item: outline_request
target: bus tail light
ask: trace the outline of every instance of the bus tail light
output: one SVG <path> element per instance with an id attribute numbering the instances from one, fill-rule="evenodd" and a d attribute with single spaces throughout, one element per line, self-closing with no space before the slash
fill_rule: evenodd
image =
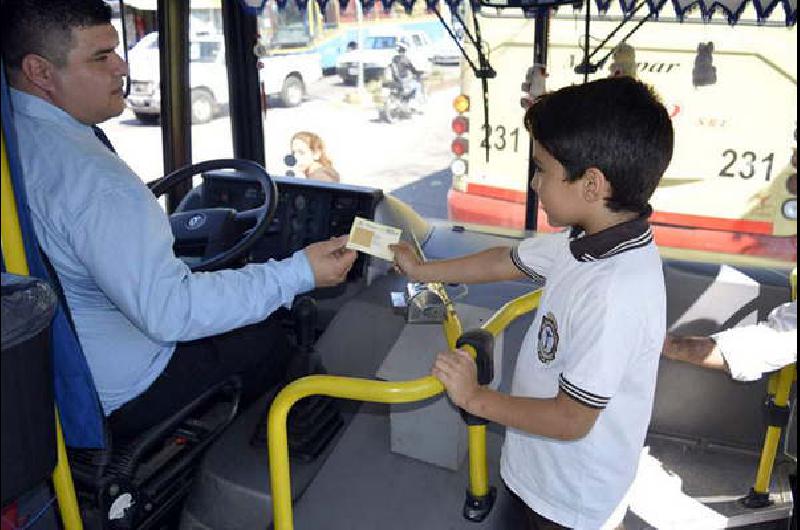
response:
<path id="1" fill-rule="evenodd" d="M 460 177 L 466 175 L 467 171 L 467 162 L 460 158 L 454 160 L 451 164 L 451 171 L 454 177 Z"/>
<path id="2" fill-rule="evenodd" d="M 456 97 L 453 102 L 453 107 L 456 112 L 462 114 L 468 111 L 470 107 L 470 103 L 469 96 L 462 94 Z"/>
<path id="3" fill-rule="evenodd" d="M 793 195 L 797 195 L 797 174 L 793 172 L 787 179 L 786 183 L 786 187 L 788 192 Z"/>
<path id="4" fill-rule="evenodd" d="M 454 133 L 460 135 L 466 133 L 469 129 L 469 120 L 464 116 L 458 116 L 453 119 L 451 126 Z"/>
<path id="5" fill-rule="evenodd" d="M 451 150 L 453 154 L 459 157 L 463 155 L 468 152 L 468 140 L 464 138 L 456 138 L 451 145 Z"/>

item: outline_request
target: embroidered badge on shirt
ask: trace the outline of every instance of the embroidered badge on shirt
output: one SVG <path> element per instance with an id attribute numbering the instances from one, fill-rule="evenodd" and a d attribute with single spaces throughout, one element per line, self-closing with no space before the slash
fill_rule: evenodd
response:
<path id="1" fill-rule="evenodd" d="M 552 312 L 549 312 L 543 317 L 538 334 L 538 358 L 543 364 L 548 364 L 554 360 L 557 350 L 559 341 L 558 328 L 556 319 Z"/>

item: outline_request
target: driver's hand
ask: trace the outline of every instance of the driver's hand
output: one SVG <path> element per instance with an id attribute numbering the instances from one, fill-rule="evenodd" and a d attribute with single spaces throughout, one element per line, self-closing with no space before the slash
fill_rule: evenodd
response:
<path id="1" fill-rule="evenodd" d="M 422 281 L 418 276 L 419 270 L 423 263 L 418 255 L 416 250 L 411 244 L 406 241 L 402 241 L 388 247 L 394 252 L 394 267 L 397 272 L 406 276 L 413 281 Z"/>
<path id="2" fill-rule="evenodd" d="M 336 285 L 344 281 L 357 256 L 356 251 L 346 249 L 345 245 L 348 239 L 347 235 L 338 237 L 308 245 L 304 251 L 313 271 L 315 280 L 315 287 L 328 287 Z"/>

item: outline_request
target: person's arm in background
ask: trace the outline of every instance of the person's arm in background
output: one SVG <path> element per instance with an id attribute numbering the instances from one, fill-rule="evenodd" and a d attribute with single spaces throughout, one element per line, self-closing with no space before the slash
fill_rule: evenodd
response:
<path id="1" fill-rule="evenodd" d="M 670 359 L 687 362 L 708 368 L 727 371 L 734 379 L 741 381 L 757 381 L 763 374 L 777 370 L 797 361 L 797 305 L 795 301 L 780 306 L 771 312 L 766 322 L 729 329 L 708 337 L 691 336 L 687 337 L 667 336 L 661 354 Z"/>
<path id="2" fill-rule="evenodd" d="M 527 277 L 514 263 L 511 258 L 511 249 L 507 247 L 497 247 L 473 254 L 458 258 L 443 260 L 424 262 L 420 259 L 413 247 L 405 241 L 390 247 L 394 254 L 395 269 L 413 281 L 424 282 L 465 283 L 469 284 L 520 279 Z"/>
<path id="3" fill-rule="evenodd" d="M 727 370 L 724 359 L 716 343 L 713 338 L 705 336 L 674 336 L 668 334 L 665 339 L 662 351 L 662 355 L 673 360 L 685 362 L 712 369 L 723 370 Z"/>

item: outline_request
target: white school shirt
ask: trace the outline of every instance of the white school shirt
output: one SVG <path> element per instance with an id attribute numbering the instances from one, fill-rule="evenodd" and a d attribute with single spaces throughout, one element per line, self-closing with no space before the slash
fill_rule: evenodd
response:
<path id="1" fill-rule="evenodd" d="M 645 216 L 590 236 L 575 236 L 576 232 L 535 236 L 512 250 L 512 259 L 523 272 L 547 283 L 537 314 L 524 339 L 517 362 L 512 387 L 512 395 L 553 399 L 560 391 L 586 406 L 602 409 L 592 429 L 581 440 L 561 441 L 508 428 L 501 460 L 501 474 L 508 486 L 536 512 L 561 525 L 578 529 L 594 529 L 618 525 L 624 514 L 623 499 L 634 478 L 651 414 L 661 348 L 666 330 L 666 299 L 661 261 Z"/>

